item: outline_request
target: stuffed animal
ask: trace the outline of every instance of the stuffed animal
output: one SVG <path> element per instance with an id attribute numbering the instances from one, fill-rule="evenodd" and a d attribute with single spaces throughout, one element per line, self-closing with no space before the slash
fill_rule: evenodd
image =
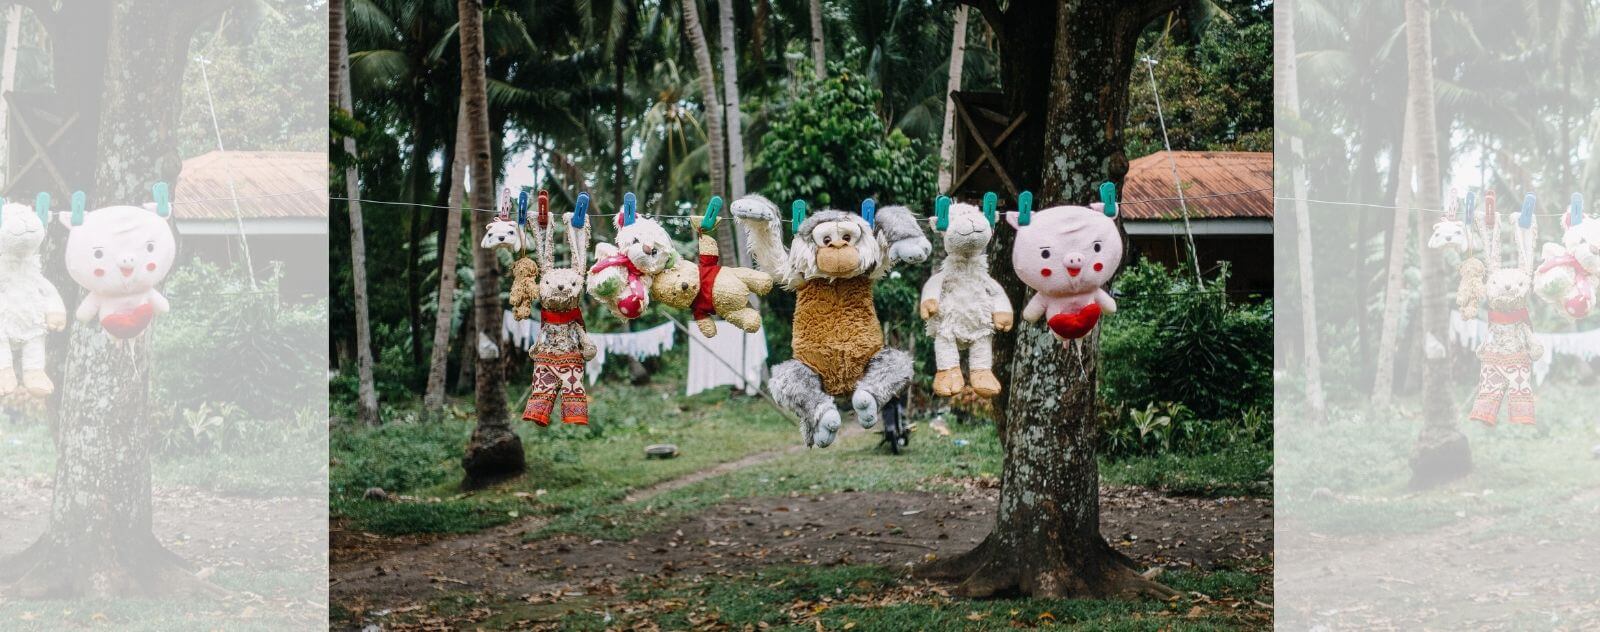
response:
<path id="1" fill-rule="evenodd" d="M 1521 220 L 1513 235 L 1517 246 L 1517 267 L 1502 269 L 1499 239 L 1486 241 L 1486 258 L 1488 266 L 1487 303 L 1489 310 L 1489 339 L 1477 350 L 1480 361 L 1480 380 L 1469 418 L 1492 425 L 1497 422 L 1502 402 L 1507 403 L 1510 421 L 1515 424 L 1533 424 L 1535 420 L 1532 363 L 1543 356 L 1544 350 L 1532 331 L 1528 305 L 1534 267 L 1533 247 L 1537 233 L 1533 220 L 1531 194 L 1529 194 Z M 1493 225 L 1499 223 L 1492 217 L 1487 220 Z"/>
<path id="2" fill-rule="evenodd" d="M 1484 262 L 1478 255 L 1480 235 L 1487 235 L 1491 230 L 1483 219 L 1474 220 L 1475 199 L 1469 196 L 1466 207 L 1467 217 L 1465 221 L 1457 217 L 1457 197 L 1453 190 L 1450 199 L 1451 210 L 1435 226 L 1427 244 L 1429 248 L 1456 253 L 1459 258 L 1457 269 L 1459 277 L 1456 301 L 1463 318 L 1469 320 L 1476 319 L 1479 308 L 1486 295 L 1485 282 L 1487 271 Z M 1476 218 L 1483 218 L 1486 214 L 1476 214 Z"/>
<path id="3" fill-rule="evenodd" d="M 747 332 L 755 332 L 761 327 L 761 314 L 749 304 L 748 294 L 766 295 L 774 285 L 772 275 L 748 268 L 725 267 L 720 264 L 719 247 L 714 237 L 702 232 L 698 237 L 699 265 L 680 259 L 670 268 L 654 278 L 650 291 L 662 304 L 679 309 L 689 309 L 702 334 L 708 338 L 716 336 L 717 328 L 712 316 L 718 316 Z"/>
<path id="4" fill-rule="evenodd" d="M 74 194 L 72 212 L 57 215 L 70 232 L 65 248 L 66 268 L 73 280 L 88 292 L 76 310 L 76 319 L 86 323 L 97 317 L 105 332 L 121 339 L 130 339 L 142 333 L 155 316 L 169 311 L 169 302 L 155 287 L 167 275 L 174 262 L 176 243 L 168 224 L 170 209 L 165 184 L 155 186 L 156 209 L 117 205 L 84 213 L 81 192 Z"/>
<path id="5" fill-rule="evenodd" d="M 509 299 L 513 309 L 513 313 L 516 320 L 526 320 L 531 316 L 533 303 L 540 299 L 540 291 L 538 274 L 539 268 L 533 258 L 525 256 L 518 259 L 513 265 L 513 280 Z"/>
<path id="6" fill-rule="evenodd" d="M 650 300 L 649 288 L 654 277 L 675 265 L 680 259 L 668 234 L 659 223 L 649 217 L 635 217 L 629 222 L 630 212 L 617 213 L 617 233 L 614 244 L 602 243 L 596 247 L 596 262 L 589 270 L 588 293 L 619 317 L 630 321 L 642 315 Z"/>
<path id="7" fill-rule="evenodd" d="M 1533 281 L 1536 294 L 1546 301 L 1558 307 L 1563 314 L 1574 320 L 1587 317 L 1594 306 L 1597 286 L 1600 282 L 1600 218 L 1585 218 L 1581 196 L 1574 193 L 1569 211 L 1564 217 L 1565 230 L 1561 244 L 1548 243 L 1543 247 L 1542 262 L 1535 273 Z"/>
<path id="8" fill-rule="evenodd" d="M 581 311 L 581 303 L 587 266 L 587 230 L 583 228 L 584 216 L 581 212 L 566 214 L 567 238 L 572 260 L 570 267 L 556 267 L 554 262 L 553 225 L 543 225 L 536 229 L 540 235 L 539 255 L 543 270 L 539 280 L 539 300 L 541 304 L 541 329 L 539 338 L 529 352 L 535 366 L 530 395 L 522 419 L 544 426 L 548 426 L 557 398 L 561 399 L 561 418 L 563 423 L 584 425 L 588 420 L 588 402 L 583 383 L 585 363 L 596 355 L 597 348 L 586 332 Z"/>
<path id="9" fill-rule="evenodd" d="M 1008 331 L 1013 323 L 1013 310 L 1004 290 L 989 274 L 986 249 L 993 236 L 992 222 L 975 206 L 967 204 L 948 204 L 947 198 L 940 198 L 939 212 L 929 220 L 930 227 L 943 234 L 946 257 L 921 290 L 920 315 L 926 322 L 926 333 L 933 339 L 937 372 L 933 382 L 934 395 L 950 398 L 960 392 L 965 384 L 960 365 L 960 350 L 967 350 L 972 390 L 981 397 L 991 397 L 1000 393 L 1001 385 L 992 370 L 992 339 L 995 331 Z"/>
<path id="10" fill-rule="evenodd" d="M 1102 288 L 1118 270 L 1123 250 L 1122 241 L 1116 225 L 1115 186 L 1108 182 L 1100 187 L 1102 202 L 1089 206 L 1058 206 L 1031 213 L 1024 205 L 1019 211 L 1006 213 L 1006 220 L 1017 229 L 1012 261 L 1016 275 L 1036 292 L 1023 309 L 1022 317 L 1031 323 L 1041 320 L 1066 343 L 1085 336 L 1096 326 L 1101 315 L 1114 313 L 1117 307 L 1115 299 Z"/>
<path id="11" fill-rule="evenodd" d="M 534 245 L 533 241 L 515 222 L 505 217 L 500 217 L 486 225 L 486 232 L 479 246 L 485 249 L 496 250 L 502 249 L 514 252 L 524 251 Z"/>
<path id="12" fill-rule="evenodd" d="M 41 203 L 34 210 L 20 204 L 7 204 L 0 200 L 0 400 L 23 394 L 36 399 L 50 396 L 55 386 L 46 374 L 46 332 L 64 330 L 67 317 L 62 298 L 56 289 L 44 276 L 39 252 L 45 238 L 49 219 L 48 196 L 41 194 Z M 20 384 L 13 363 L 16 352 L 20 352 Z"/>
<path id="13" fill-rule="evenodd" d="M 787 250 L 781 243 L 782 223 L 776 206 L 761 196 L 748 196 L 734 202 L 730 210 L 747 234 L 758 267 L 797 295 L 792 330 L 793 359 L 772 367 L 769 385 L 776 402 L 802 419 L 802 436 L 807 446 L 826 447 L 834 441 L 842 419 L 833 397 L 849 394 L 858 422 L 864 427 L 874 426 L 883 406 L 906 387 L 912 376 L 912 358 L 902 350 L 884 347 L 881 327 L 873 305 L 873 286 L 895 264 L 924 262 L 933 249 L 909 209 L 890 206 L 876 212 L 873 219 L 837 210 L 824 210 L 796 223 L 795 237 Z"/>

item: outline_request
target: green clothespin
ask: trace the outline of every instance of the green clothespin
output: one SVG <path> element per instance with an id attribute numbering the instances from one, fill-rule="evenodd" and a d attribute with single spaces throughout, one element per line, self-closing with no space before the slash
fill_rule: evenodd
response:
<path id="1" fill-rule="evenodd" d="M 152 188 L 152 192 L 157 208 L 156 210 L 159 217 L 166 218 L 171 215 L 170 196 L 168 186 L 165 182 L 156 182 Z M 74 202 L 76 203 L 78 194 L 74 193 Z"/>
<path id="2" fill-rule="evenodd" d="M 35 204 L 35 212 L 42 217 L 48 217 L 51 197 L 47 192 L 41 192 L 36 195 Z M 82 212 L 75 210 L 72 216 L 72 225 L 75 226 L 82 224 Z"/>
<path id="3" fill-rule="evenodd" d="M 807 213 L 807 206 L 805 201 L 797 199 L 791 204 L 791 222 L 794 230 L 798 232 L 800 226 L 805 220 Z"/>
<path id="4" fill-rule="evenodd" d="M 951 204 L 951 199 L 947 196 L 938 196 L 935 201 L 936 229 L 941 232 L 947 230 L 949 226 L 949 208 Z"/>
<path id="5" fill-rule="evenodd" d="M 72 221 L 74 226 L 82 224 L 83 216 L 86 205 L 86 199 L 84 191 L 76 191 L 71 196 L 70 201 L 71 205 Z M 48 209 L 44 208 L 39 210 L 42 219 L 48 216 Z"/>
<path id="6" fill-rule="evenodd" d="M 1018 207 L 1019 211 L 1018 222 L 1019 226 L 1025 226 L 1030 225 L 1033 202 L 1033 197 L 1030 191 L 1022 191 L 1018 197 Z"/>
<path id="7" fill-rule="evenodd" d="M 996 221 L 996 210 L 998 198 L 993 191 L 985 193 L 982 199 L 982 210 L 985 216 L 992 226 Z"/>
<path id="8" fill-rule="evenodd" d="M 719 196 L 713 196 L 708 204 L 700 225 L 700 231 L 704 233 L 712 232 L 715 228 L 723 203 L 723 199 Z"/>
<path id="9" fill-rule="evenodd" d="M 1103 211 L 1106 216 L 1114 218 L 1117 214 L 1116 189 L 1114 183 L 1108 181 L 1101 184 L 1099 191 L 1103 205 Z"/>

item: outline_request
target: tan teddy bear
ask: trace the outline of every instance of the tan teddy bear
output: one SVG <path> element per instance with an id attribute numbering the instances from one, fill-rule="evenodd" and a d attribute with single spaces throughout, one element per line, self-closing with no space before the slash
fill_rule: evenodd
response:
<path id="1" fill-rule="evenodd" d="M 517 320 L 525 320 L 531 317 L 533 303 L 540 298 L 540 294 L 538 274 L 539 269 L 537 264 L 533 258 L 524 256 L 515 263 L 513 269 L 513 282 L 510 294 L 510 302 L 513 308 L 514 316 Z"/>
<path id="2" fill-rule="evenodd" d="M 717 315 L 747 332 L 755 332 L 761 327 L 761 314 L 748 304 L 748 294 L 766 295 L 773 287 L 775 282 L 769 274 L 754 269 L 721 266 L 717 241 L 712 237 L 703 233 L 699 237 L 699 264 L 680 259 L 670 268 L 655 277 L 651 287 L 652 298 L 671 307 L 691 310 L 695 321 L 704 336 L 714 338 L 718 329 L 710 316 Z"/>

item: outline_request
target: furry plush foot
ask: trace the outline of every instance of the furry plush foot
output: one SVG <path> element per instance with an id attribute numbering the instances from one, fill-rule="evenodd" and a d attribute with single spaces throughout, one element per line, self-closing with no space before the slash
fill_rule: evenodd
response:
<path id="1" fill-rule="evenodd" d="M 971 372 L 970 379 L 972 388 L 977 395 L 984 397 L 992 397 L 1000 393 L 1001 386 L 997 378 L 991 370 L 987 369 L 978 369 Z"/>
<path id="2" fill-rule="evenodd" d="M 22 384 L 28 394 L 34 397 L 39 398 L 47 397 L 53 393 L 54 389 L 54 384 L 43 370 L 29 370 L 24 372 L 22 379 Z"/>
<path id="3" fill-rule="evenodd" d="M 941 397 L 951 397 L 959 393 L 964 386 L 964 380 L 959 366 L 940 370 L 935 375 L 932 388 L 935 395 Z"/>
<path id="4" fill-rule="evenodd" d="M 710 318 L 696 320 L 695 322 L 704 337 L 710 338 L 716 336 L 718 328 L 715 322 Z"/>
<path id="5" fill-rule="evenodd" d="M 852 406 L 856 413 L 858 421 L 863 428 L 872 428 L 876 423 L 878 418 L 879 404 L 870 394 L 864 391 L 857 390 L 852 397 Z"/>
<path id="6" fill-rule="evenodd" d="M 837 433 L 841 426 L 841 416 L 837 409 L 830 407 L 820 411 L 813 436 L 813 443 L 815 447 L 822 448 L 828 447 L 836 440 Z"/>
<path id="7" fill-rule="evenodd" d="M 0 396 L 7 396 L 16 390 L 17 384 L 16 376 L 13 370 L 9 368 L 0 369 Z M 9 348 L 5 352 L 10 353 Z"/>

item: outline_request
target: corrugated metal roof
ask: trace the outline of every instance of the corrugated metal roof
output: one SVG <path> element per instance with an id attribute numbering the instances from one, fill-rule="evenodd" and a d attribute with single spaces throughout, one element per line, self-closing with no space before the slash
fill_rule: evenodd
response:
<path id="1" fill-rule="evenodd" d="M 1175 159 L 1191 219 L 1234 218 L 1273 218 L 1273 154 L 1265 152 L 1218 152 L 1176 151 L 1169 154 Z M 1121 197 L 1125 200 L 1119 209 L 1123 219 L 1131 221 L 1162 221 L 1183 219 L 1174 184 L 1168 152 L 1161 151 L 1130 162 Z"/>
<path id="2" fill-rule="evenodd" d="M 234 219 L 235 213 L 231 198 L 237 195 L 240 215 L 246 219 L 299 218 L 324 218 L 328 216 L 327 201 L 328 161 L 325 152 L 250 151 L 215 151 L 184 161 L 173 195 L 174 215 L 181 220 Z M 229 192 L 229 174 L 233 177 L 233 191 Z"/>

